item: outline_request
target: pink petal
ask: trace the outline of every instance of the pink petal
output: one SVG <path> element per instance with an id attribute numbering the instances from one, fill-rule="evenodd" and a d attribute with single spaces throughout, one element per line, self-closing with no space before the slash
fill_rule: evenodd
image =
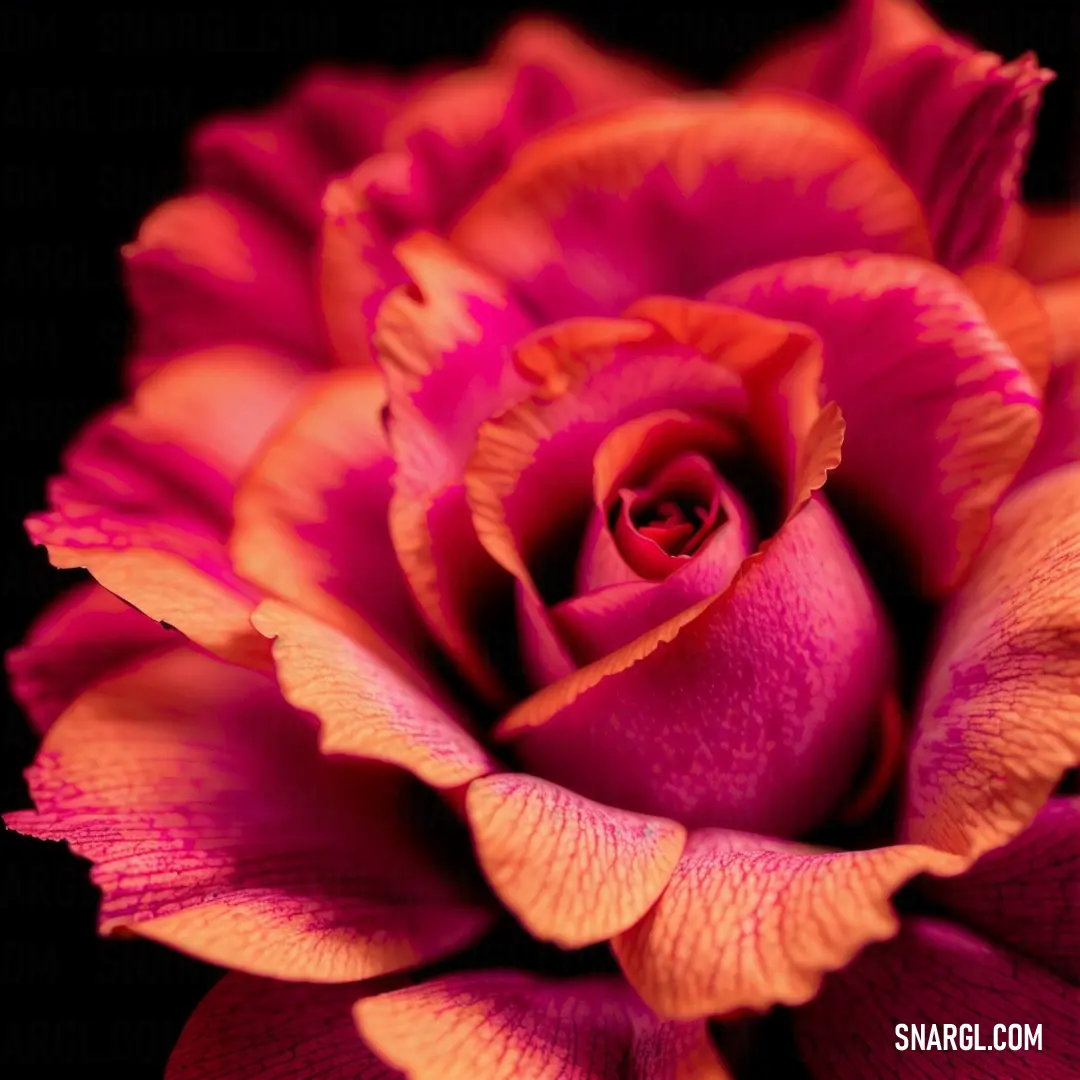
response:
<path id="1" fill-rule="evenodd" d="M 1080 353 L 1072 360 L 1051 369 L 1045 392 L 1043 424 L 1038 439 L 1016 481 L 1016 486 L 1062 465 L 1080 462 Z"/>
<path id="2" fill-rule="evenodd" d="M 488 914 L 461 885 L 440 871 L 436 854 L 407 815 L 416 792 L 399 774 L 379 766 L 329 760 L 319 754 L 311 724 L 286 706 L 269 679 L 180 647 L 99 684 L 82 696 L 50 730 L 27 777 L 37 810 L 8 814 L 7 825 L 28 835 L 68 842 L 74 852 L 93 862 L 92 880 L 102 889 L 101 932 L 134 932 L 216 964 L 270 977 L 320 982 L 353 982 L 454 952 L 487 928 Z"/>
<path id="3" fill-rule="evenodd" d="M 1080 984 L 1080 798 L 1051 798 L 1027 829 L 1006 845 L 988 853 L 960 878 L 928 882 L 924 887 L 960 921 L 994 941 L 1035 960 L 1068 981 Z"/>
<path id="4" fill-rule="evenodd" d="M 244 663 L 267 663 L 267 648 L 250 626 L 249 617 L 258 591 L 235 574 L 224 547 L 234 485 L 267 432 L 288 411 L 304 381 L 293 364 L 255 350 L 219 349 L 177 358 L 164 365 L 138 387 L 130 403 L 91 423 L 65 456 L 66 473 L 51 484 L 52 511 L 28 519 L 30 538 L 48 548 L 52 564 L 60 568 L 85 567 L 106 587 L 156 620 L 164 620 L 210 650 Z"/>
<path id="5" fill-rule="evenodd" d="M 509 281 L 549 321 L 576 315 L 614 315 L 643 294 L 669 294 L 694 297 L 721 277 L 781 258 L 853 247 L 929 256 L 930 249 L 917 201 L 873 145 L 839 116 L 805 101 L 762 96 L 653 102 L 575 123 L 533 140 L 502 177 L 486 191 L 450 232 L 451 240 L 467 254 Z"/>
<path id="6" fill-rule="evenodd" d="M 271 1076 L 296 1080 L 403 1080 L 402 1074 L 384 1064 L 358 1037 L 350 1012 L 358 992 L 355 985 L 329 985 L 286 983 L 256 978 L 238 973 L 228 973 L 220 980 L 199 1005 L 187 1023 L 170 1058 L 164 1080 L 268 1080 Z M 365 985 L 370 993 L 385 989 L 381 981 Z"/>
<path id="7" fill-rule="evenodd" d="M 90 685 L 131 661 L 177 645 L 176 635 L 93 582 L 73 587 L 41 615 L 30 628 L 22 644 L 7 654 L 5 659 L 13 693 L 37 732 L 44 733 L 58 716 Z"/>
<path id="8" fill-rule="evenodd" d="M 322 752 L 376 759 L 397 765 L 437 788 L 453 789 L 493 770 L 495 764 L 469 731 L 466 718 L 435 687 L 361 624 L 346 633 L 278 600 L 263 601 L 251 619 L 261 634 L 273 639 L 273 657 L 282 693 L 292 706 L 314 716 L 320 724 L 319 742 Z"/>
<path id="9" fill-rule="evenodd" d="M 386 375 L 390 405 L 390 437 L 397 465 L 390 516 L 390 534 L 408 582 L 433 631 L 469 677 L 491 696 L 499 694 L 499 677 L 481 643 L 481 630 L 489 621 L 493 595 L 505 587 L 505 577 L 480 546 L 469 520 L 463 484 L 464 469 L 482 419 L 520 400 L 531 386 L 512 365 L 508 347 L 532 329 L 532 321 L 498 282 L 468 264 L 432 235 L 417 234 L 396 248 L 414 283 L 391 293 L 378 313 L 376 340 L 380 363 Z"/>
<path id="10" fill-rule="evenodd" d="M 492 970 L 457 975 L 362 1000 L 354 1011 L 362 1035 L 383 1059 L 402 1070 L 413 1080 L 589 1080 L 660 1080 L 667 1077 L 693 1077 L 697 1080 L 731 1080 L 710 1042 L 704 1023 L 670 1024 L 656 1020 L 622 981 L 616 978 L 542 979 L 517 971 Z"/>
<path id="11" fill-rule="evenodd" d="M 179 353 L 225 345 L 252 347 L 290 355 L 307 368 L 319 368 L 329 363 L 309 253 L 270 216 L 231 195 L 207 190 L 183 195 L 161 204 L 143 221 L 135 240 L 123 248 L 129 294 L 137 316 L 136 350 L 139 355 L 138 378 L 153 368 L 155 360 Z"/>
<path id="12" fill-rule="evenodd" d="M 832 809 L 849 784 L 870 738 L 877 706 L 890 677 L 887 627 L 854 556 L 824 503 L 815 499 L 802 508 L 743 570 L 727 591 L 696 604 L 641 638 L 533 696 L 506 717 L 498 730 L 532 772 L 609 805 L 669 817 L 689 826 L 717 824 L 781 835 L 804 833 Z"/>
<path id="13" fill-rule="evenodd" d="M 194 181 L 199 187 L 210 187 L 241 198 L 252 207 L 288 225 L 312 246 L 321 223 L 321 199 L 328 182 L 380 149 L 385 127 L 399 107 L 406 83 L 380 75 L 327 68 L 310 71 L 290 89 L 282 100 L 261 111 L 213 118 L 195 132 L 191 146 Z"/>
<path id="14" fill-rule="evenodd" d="M 387 399 L 383 379 L 375 368 L 352 368 L 311 378 L 307 392 L 290 415 L 263 444 L 242 481 L 233 504 L 235 523 L 228 550 L 239 575 L 332 624 L 347 627 L 355 614 L 361 616 L 378 634 L 414 656 L 423 653 L 425 632 L 392 548 L 387 524 L 394 464 L 380 414 Z"/>
<path id="15" fill-rule="evenodd" d="M 848 852 L 829 852 L 752 835 L 711 829 L 692 833 L 668 886 L 646 918 L 612 942 L 615 953 L 628 978 L 647 1003 L 662 1016 L 681 1019 L 731 1014 L 742 1010 L 765 1011 L 774 1004 L 801 1005 L 817 993 L 824 974 L 842 968 L 868 943 L 893 937 L 899 926 L 889 898 L 919 872 L 956 873 L 960 861 L 929 849 L 909 845 Z"/>
<path id="16" fill-rule="evenodd" d="M 824 396 L 839 403 L 846 425 L 843 460 L 834 480 L 879 514 L 889 529 L 902 537 L 924 585 L 935 592 L 951 588 L 962 577 L 986 535 L 997 502 L 1019 470 L 1036 438 L 1040 421 L 1040 395 L 1031 378 L 988 325 L 985 314 L 956 279 L 928 263 L 885 255 L 833 255 L 798 260 L 747 273 L 722 285 L 709 294 L 718 301 L 739 304 L 768 316 L 806 323 L 822 335 Z"/>
<path id="17" fill-rule="evenodd" d="M 480 865 L 496 893 L 533 936 L 572 949 L 604 941 L 633 925 L 648 911 L 666 885 L 684 848 L 686 831 L 674 822 L 621 811 L 590 801 L 570 791 L 527 775 L 504 773 L 473 780 L 467 791 L 466 810 Z"/>
<path id="18" fill-rule="evenodd" d="M 1011 839 L 1031 821 L 1065 772 L 1080 759 L 1080 465 L 1060 467 L 1015 491 L 998 511 L 986 547 L 946 615 L 926 680 L 909 755 L 904 830 L 905 838 L 975 857 Z"/>
<path id="19" fill-rule="evenodd" d="M 898 938 L 868 950 L 849 967 L 828 980 L 821 995 L 795 1015 L 796 1031 L 802 1056 L 815 1080 L 857 1080 L 874 1075 L 891 1075 L 900 1080 L 958 1080 L 979 1075 L 992 1080 L 1069 1080 L 1080 1067 L 1080 1040 L 1076 1023 L 1080 992 L 1028 962 L 996 948 L 954 925 L 929 918 L 906 921 Z M 995 1036 L 1006 1039 L 1005 1051 L 977 1053 L 971 1045 L 936 1046 L 924 1052 L 912 1047 L 912 1025 L 928 1025 L 919 1029 L 928 1038 L 930 1025 L 937 1025 L 939 1039 L 945 1025 L 979 1025 L 979 1043 L 993 1048 Z M 1009 1025 L 1042 1026 L 1042 1049 L 1008 1050 Z M 908 1024 L 906 1051 L 897 1048 L 897 1024 Z M 973 1028 L 952 1031 L 953 1038 L 974 1037 Z"/>

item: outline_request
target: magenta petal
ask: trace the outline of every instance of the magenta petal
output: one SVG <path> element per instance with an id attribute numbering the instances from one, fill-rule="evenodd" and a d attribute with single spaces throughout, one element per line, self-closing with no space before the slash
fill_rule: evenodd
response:
<path id="1" fill-rule="evenodd" d="M 592 798 L 620 808 L 669 817 L 689 826 L 717 825 L 776 835 L 798 835 L 810 829 L 832 808 L 848 786 L 870 736 L 874 713 L 889 678 L 889 636 L 879 608 L 840 530 L 823 502 L 815 499 L 792 518 L 723 594 L 702 602 L 619 651 L 536 694 L 507 717 L 500 730 L 530 771 Z"/>
<path id="2" fill-rule="evenodd" d="M 1071 1080 L 1080 1074 L 1080 992 L 1037 966 L 989 944 L 957 926 L 936 920 L 918 919 L 905 922 L 897 939 L 870 947 L 846 969 L 830 977 L 818 997 L 795 1014 L 796 1033 L 801 1053 L 815 1080 L 861 1080 L 885 1075 L 900 1080 L 964 1080 L 977 1076 L 993 1080 Z M 944 1025 L 973 1025 L 951 1033 L 954 1039 L 973 1038 L 976 1023 L 981 1044 L 992 1048 L 995 1036 L 1006 1039 L 1005 1052 L 978 1052 L 971 1046 L 937 1046 L 925 1052 L 911 1049 L 912 1025 L 936 1026 L 940 1039 Z M 1041 1026 L 1042 1049 L 1008 1050 L 1009 1025 Z M 905 1049 L 897 1049 L 897 1024 L 907 1025 Z"/>
<path id="3" fill-rule="evenodd" d="M 71 589 L 39 617 L 31 627 L 21 645 L 7 654 L 5 661 L 13 693 L 37 731 L 43 734 L 60 714 L 87 687 L 138 657 L 177 645 L 177 633 L 170 631 L 92 581 Z"/>
<path id="4" fill-rule="evenodd" d="M 1020 363 L 990 327 L 983 312 L 958 279 L 931 264 L 916 260 L 867 254 L 833 255 L 794 260 L 749 272 L 718 286 L 709 296 L 720 302 L 734 303 L 764 315 L 805 323 L 819 332 L 823 342 L 823 400 L 836 400 L 846 424 L 842 461 L 831 481 L 875 515 L 904 542 L 914 570 L 931 592 L 948 591 L 962 577 L 988 530 L 994 508 L 1022 465 L 1039 431 L 1041 394 Z"/>
<path id="5" fill-rule="evenodd" d="M 160 205 L 145 219 L 135 240 L 123 249 L 128 290 L 138 318 L 137 351 L 142 354 L 142 371 L 148 367 L 148 358 L 222 345 L 252 345 L 292 356 L 312 368 L 328 365 L 329 359 L 317 302 L 311 254 L 270 215 L 226 193 L 207 191 L 183 195 Z"/>
<path id="6" fill-rule="evenodd" d="M 1067 980 L 1080 984 L 1080 797 L 1051 799 L 1030 825 L 1017 838 L 983 856 L 968 873 L 954 879 L 927 879 L 924 888 L 963 922 L 993 940 L 1035 960 Z"/>
<path id="7" fill-rule="evenodd" d="M 400 103 L 403 88 L 385 76 L 352 74 L 325 68 L 308 73 L 281 102 L 259 112 L 214 118 L 195 132 L 190 149 L 195 183 L 239 196 L 251 206 L 288 223 L 311 246 L 321 223 L 321 199 L 328 182 L 380 149 L 383 132 Z"/>
<path id="8" fill-rule="evenodd" d="M 63 840 L 94 865 L 92 880 L 103 891 L 99 925 L 104 934 L 129 930 L 227 967 L 272 977 L 320 982 L 346 982 L 391 972 L 454 951 L 486 929 L 490 915 L 453 856 L 430 844 L 414 808 L 419 794 L 405 773 L 374 762 L 349 761 L 320 754 L 313 724 L 284 703 L 273 679 L 180 647 L 102 681 L 84 695 L 52 726 L 26 779 L 37 810 L 6 815 L 8 826 L 41 839 Z"/>
<path id="9" fill-rule="evenodd" d="M 360 992 L 354 984 L 332 985 L 284 983 L 231 972 L 225 975 L 200 1003 L 183 1030 L 168 1063 L 165 1080 L 363 1080 L 403 1080 L 401 1074 L 383 1063 L 358 1037 L 350 1012 Z M 363 992 L 372 993 L 387 989 L 384 980 L 363 983 Z"/>

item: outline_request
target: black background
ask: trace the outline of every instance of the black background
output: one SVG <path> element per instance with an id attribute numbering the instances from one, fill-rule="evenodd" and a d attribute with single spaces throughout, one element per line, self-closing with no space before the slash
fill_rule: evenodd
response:
<path id="1" fill-rule="evenodd" d="M 462 12 L 453 5 L 387 0 L 322 9 L 314 6 L 115 9 L 34 3 L 6 5 L 0 11 L 2 70 L 0 177 L 3 267 L 0 338 L 3 462 L 3 650 L 16 645 L 31 620 L 74 576 L 49 569 L 44 553 L 26 543 L 20 521 L 42 505 L 44 479 L 57 470 L 59 451 L 82 423 L 120 394 L 120 362 L 130 324 L 120 283 L 118 250 L 151 207 L 184 186 L 184 136 L 196 121 L 221 110 L 259 106 L 273 99 L 290 77 L 320 58 L 403 68 L 437 58 L 475 58 L 516 9 L 511 6 Z M 87 866 L 62 847 L 2 833 L 0 845 L 0 1074 L 9 1080 L 56 1075 L 91 1066 L 115 1078 L 158 1078 L 183 1023 L 218 972 L 146 942 L 103 941 L 94 934 L 96 894 L 87 881 Z M 1034 200 L 1080 196 L 1080 125 L 1080 6 L 1075 0 L 939 2 L 931 6 L 943 22 L 1009 58 L 1031 48 L 1060 76 L 1048 90 L 1024 194 Z M 543 10 L 570 16 L 589 33 L 686 71 L 703 82 L 718 82 L 754 49 L 797 24 L 833 10 L 835 3 L 717 2 L 680 8 L 666 1 L 656 5 L 609 5 L 602 11 L 552 4 Z M 21 771 L 33 757 L 35 742 L 14 705 L 5 696 L 0 757 L 0 810 L 29 806 Z"/>

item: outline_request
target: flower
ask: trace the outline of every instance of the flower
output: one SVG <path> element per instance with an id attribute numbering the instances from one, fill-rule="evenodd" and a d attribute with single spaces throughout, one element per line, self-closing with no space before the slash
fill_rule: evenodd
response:
<path id="1" fill-rule="evenodd" d="M 1060 1022 L 1039 1057 L 999 1059 L 1048 1077 L 1075 1071 L 1076 942 L 1067 933 L 1076 896 L 1076 800 L 1055 791 L 1078 755 L 1080 528 L 1075 255 L 1061 245 L 1077 226 L 1020 207 L 1017 188 L 1046 74 L 1031 58 L 1009 64 L 950 38 L 906 2 L 852 3 L 838 20 L 742 77 L 737 94 L 707 93 L 602 54 L 550 23 L 521 23 L 478 69 L 399 80 L 317 72 L 268 114 L 213 122 L 194 138 L 195 188 L 152 212 L 125 253 L 138 323 L 128 402 L 86 428 L 28 530 L 58 567 L 87 567 L 95 579 L 43 618 L 9 662 L 15 687 L 44 740 L 28 778 L 36 809 L 6 815 L 10 828 L 68 844 L 93 863 L 104 933 L 135 933 L 232 970 L 195 1013 L 170 1066 L 172 1076 L 313 1075 L 327 1067 L 375 1077 L 727 1076 L 736 1025 L 777 1005 L 792 1010 L 796 1049 L 816 1076 L 865 1075 L 900 1022 Z M 904 591 L 924 597 L 934 616 L 933 654 L 923 662 L 920 627 L 902 613 Z M 943 985 L 963 971 L 972 988 L 951 1014 Z M 900 920 L 889 901 L 911 881 Z"/>

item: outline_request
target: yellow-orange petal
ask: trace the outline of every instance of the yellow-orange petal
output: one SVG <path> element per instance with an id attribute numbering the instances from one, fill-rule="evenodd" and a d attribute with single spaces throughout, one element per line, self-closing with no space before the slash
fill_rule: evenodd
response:
<path id="1" fill-rule="evenodd" d="M 926 679 L 909 758 L 904 838 L 974 858 L 1010 839 L 1026 826 L 1050 795 L 1064 771 L 1080 761 L 1080 463 L 1055 469 L 1017 489 L 998 510 L 987 544 L 945 618 L 942 635 Z"/>
<path id="2" fill-rule="evenodd" d="M 983 309 L 992 328 L 1021 362 L 1039 388 L 1045 388 L 1049 376 L 1053 341 L 1052 324 L 1046 307 L 1039 292 L 1017 273 L 997 264 L 981 264 L 964 270 L 960 278 Z"/>
<path id="3" fill-rule="evenodd" d="M 484 970 L 452 976 L 365 999 L 355 1005 L 354 1016 L 363 1038 L 382 1059 L 415 1080 L 612 1080 L 658 1080 L 729 1080 L 730 1076 L 713 1047 L 703 1023 L 665 1023 L 650 1013 L 621 979 L 602 977 L 553 980 L 511 970 Z"/>
<path id="4" fill-rule="evenodd" d="M 493 770 L 494 763 L 449 706 L 436 701 L 433 690 L 372 634 L 363 639 L 344 633 L 281 601 L 263 601 L 251 620 L 260 633 L 273 640 L 273 656 L 282 693 L 290 705 L 315 715 L 320 724 L 320 746 L 324 753 L 372 758 L 400 766 L 436 788 L 454 788 Z"/>
<path id="5" fill-rule="evenodd" d="M 606 940 L 637 922 L 653 904 L 669 879 L 682 852 L 686 835 L 684 827 L 665 819 L 622 811 L 590 800 L 557 785 L 526 775 L 503 773 L 482 778 L 470 784 L 466 798 L 466 810 L 480 865 L 498 896 L 534 936 L 566 948 L 578 948 Z"/>
<path id="6" fill-rule="evenodd" d="M 744 1009 L 763 1011 L 776 1004 L 796 1006 L 814 997 L 825 974 L 842 967 L 868 943 L 893 937 L 900 925 L 888 900 L 899 887 L 921 872 L 952 874 L 963 869 L 963 861 L 928 848 L 912 845 L 851 852 L 829 852 L 718 829 L 693 833 L 668 886 L 647 917 L 613 941 L 614 952 L 632 985 L 661 1017 L 681 1019 L 721 1015 Z"/>

